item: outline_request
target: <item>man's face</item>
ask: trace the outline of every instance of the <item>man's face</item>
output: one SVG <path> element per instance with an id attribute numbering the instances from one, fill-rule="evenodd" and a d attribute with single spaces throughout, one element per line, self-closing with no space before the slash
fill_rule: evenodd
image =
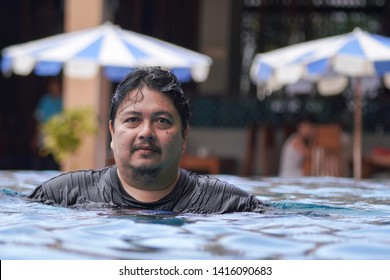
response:
<path id="1" fill-rule="evenodd" d="M 313 125 L 309 122 L 305 121 L 299 125 L 299 132 L 303 137 L 303 138 L 307 139 L 311 139 L 313 137 L 314 131 Z"/>
<path id="2" fill-rule="evenodd" d="M 182 125 L 180 116 L 173 103 L 170 99 L 160 92 L 152 90 L 147 87 L 141 89 L 143 96 L 143 100 L 134 103 L 130 100 L 137 94 L 138 89 L 129 93 L 118 109 L 114 124 L 110 123 L 110 131 L 112 139 L 111 144 L 117 166 L 121 173 L 127 173 L 129 170 L 142 172 L 153 172 L 160 174 L 162 170 L 170 173 L 175 172 L 176 174 L 186 142 L 188 130 L 182 135 Z"/>

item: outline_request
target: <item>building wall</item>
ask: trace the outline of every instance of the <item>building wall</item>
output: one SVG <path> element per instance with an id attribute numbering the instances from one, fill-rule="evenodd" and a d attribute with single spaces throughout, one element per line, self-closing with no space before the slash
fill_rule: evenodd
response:
<path id="1" fill-rule="evenodd" d="M 199 51 L 210 56 L 213 60 L 213 64 L 207 81 L 199 85 L 200 92 L 204 94 L 223 94 L 228 92 L 229 63 L 230 28 L 231 2 L 228 0 L 214 0 L 212 1 L 202 0 L 200 5 L 199 40 L 200 46 Z"/>
<path id="2" fill-rule="evenodd" d="M 111 18 L 117 23 L 126 28 L 161 38 L 207 54 L 212 57 L 214 61 L 209 78 L 205 83 L 190 86 L 196 94 L 208 96 L 216 95 L 221 96 L 229 95 L 231 90 L 229 86 L 232 82 L 233 72 L 241 69 L 232 69 L 232 58 L 240 54 L 238 49 L 232 50 L 233 33 L 238 31 L 238 25 L 231 26 L 240 20 L 241 14 L 236 8 L 244 1 L 232 0 L 145 1 L 141 0 L 106 0 L 105 4 L 110 3 L 109 8 L 105 8 L 104 20 Z M 0 76 L 0 88 L 2 99 L 0 106 L 0 168 L 16 169 L 21 168 L 29 168 L 30 141 L 33 136 L 34 121 L 32 117 L 34 108 L 44 88 L 45 83 L 44 78 L 32 76 L 26 77 L 14 76 L 8 79 Z M 63 31 L 64 4 L 66 0 L 0 0 L 0 5 L 2 40 L 0 44 L 1 49 L 11 44 L 15 44 L 55 34 Z M 200 148 L 205 147 L 211 153 L 221 157 L 234 157 L 239 163 L 238 174 L 245 157 L 247 134 L 245 128 L 200 128 L 192 127 L 190 137 L 188 151 L 196 154 Z M 367 153 L 375 146 L 386 146 L 389 142 L 389 134 L 380 135 L 364 133 L 363 152 Z M 261 175 L 261 162 L 257 161 L 254 173 Z M 262 8 L 264 18 L 273 10 Z M 386 1 L 386 14 L 390 13 L 390 2 Z M 389 31 L 389 22 L 384 22 L 385 30 Z M 293 13 L 291 9 L 280 4 L 282 8 Z M 262 1 L 245 1 L 256 3 Z M 239 20 L 234 22 L 233 16 Z M 268 27 L 264 25 L 266 32 Z"/>
<path id="3" fill-rule="evenodd" d="M 237 162 L 236 176 L 242 174 L 242 170 L 245 159 L 247 144 L 247 138 L 248 136 L 246 128 L 226 129 L 204 128 L 191 128 L 190 133 L 187 150 L 188 153 L 195 154 L 203 154 L 206 150 L 209 155 L 214 155 L 223 158 L 234 158 Z M 368 133 L 364 133 L 363 138 L 362 149 L 363 155 L 368 155 L 374 147 L 383 147 L 390 148 L 390 133 L 382 134 Z M 258 146 L 255 151 L 255 162 L 253 168 L 253 175 L 264 175 L 262 162 L 260 158 L 261 154 Z M 276 131 L 276 142 L 277 151 L 274 159 L 278 167 L 280 148 L 283 141 L 283 132 L 279 130 L 280 131 Z M 260 134 L 258 133 L 257 138 L 260 139 Z M 258 141 L 258 145 L 261 143 Z M 272 175 L 277 175 L 276 173 Z"/>

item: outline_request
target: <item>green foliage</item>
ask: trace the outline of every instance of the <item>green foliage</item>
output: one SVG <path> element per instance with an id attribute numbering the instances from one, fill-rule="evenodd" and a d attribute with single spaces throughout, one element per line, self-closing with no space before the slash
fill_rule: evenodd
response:
<path id="1" fill-rule="evenodd" d="M 75 152 L 80 146 L 83 136 L 97 132 L 97 123 L 95 114 L 91 109 L 85 108 L 81 108 L 79 109 L 65 110 L 49 119 L 43 126 L 44 144 L 41 153 L 45 155 L 52 154 L 57 162 L 59 163 L 65 159 L 70 154 Z"/>

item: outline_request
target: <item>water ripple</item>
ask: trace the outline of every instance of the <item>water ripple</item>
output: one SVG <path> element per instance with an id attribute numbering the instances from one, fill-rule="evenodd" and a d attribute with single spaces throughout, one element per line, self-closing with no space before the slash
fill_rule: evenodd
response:
<path id="1" fill-rule="evenodd" d="M 75 208 L 67 208 L 30 202 L 25 197 L 38 183 L 58 174 L 54 172 L 10 171 L 0 171 L 0 259 L 7 259 L 390 259 L 390 181 L 363 181 L 357 182 L 351 179 L 326 177 L 320 178 L 287 179 L 277 178 L 243 178 L 232 176 L 219 176 L 222 180 L 226 180 L 268 202 L 271 206 L 264 214 L 250 213 L 235 213 L 220 215 L 179 214 L 171 212 L 121 209 L 99 205 L 91 205 Z"/>

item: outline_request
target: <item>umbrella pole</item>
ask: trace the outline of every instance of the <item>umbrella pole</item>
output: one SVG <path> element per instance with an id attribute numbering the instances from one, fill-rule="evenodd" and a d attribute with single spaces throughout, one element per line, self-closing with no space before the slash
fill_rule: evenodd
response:
<path id="1" fill-rule="evenodd" d="M 359 76 L 355 81 L 355 91 L 354 98 L 355 103 L 354 122 L 354 135 L 353 140 L 354 138 L 353 147 L 353 174 L 355 180 L 360 180 L 362 176 L 362 98 L 361 79 Z"/>

